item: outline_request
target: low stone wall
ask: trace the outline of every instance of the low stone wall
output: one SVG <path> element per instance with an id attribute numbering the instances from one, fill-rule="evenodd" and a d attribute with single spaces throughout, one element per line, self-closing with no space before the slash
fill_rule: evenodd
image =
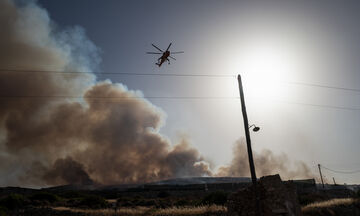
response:
<path id="1" fill-rule="evenodd" d="M 301 211 L 296 192 L 296 186 L 291 182 L 282 182 L 282 181 L 279 175 L 274 175 L 272 176 L 266 176 L 261 178 L 256 187 L 258 196 L 260 201 L 260 205 L 258 208 L 256 205 L 256 192 L 253 186 L 248 187 L 232 194 L 229 198 L 227 203 L 228 213 L 229 216 L 256 216 L 256 209 L 261 212 L 261 216 L 278 216 L 282 215 L 291 216 L 301 216 Z"/>

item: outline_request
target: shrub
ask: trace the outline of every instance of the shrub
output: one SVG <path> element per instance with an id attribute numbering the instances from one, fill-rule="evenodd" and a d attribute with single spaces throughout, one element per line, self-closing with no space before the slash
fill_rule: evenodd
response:
<path id="1" fill-rule="evenodd" d="M 85 195 L 77 191 L 69 191 L 65 192 L 60 195 L 61 197 L 69 199 L 74 198 L 80 198 L 85 196 Z"/>
<path id="2" fill-rule="evenodd" d="M 356 193 L 357 197 L 359 197 L 360 199 L 360 189 L 359 190 L 358 189 Z"/>
<path id="3" fill-rule="evenodd" d="M 7 208 L 0 206 L 0 216 L 7 216 Z"/>
<path id="4" fill-rule="evenodd" d="M 205 196 L 202 201 L 202 204 L 209 205 L 215 204 L 218 205 L 224 205 L 227 201 L 228 194 L 226 192 L 220 191 L 215 191 L 217 192 L 212 192 Z"/>
<path id="5" fill-rule="evenodd" d="M 117 206 L 124 206 L 128 207 L 129 206 L 133 206 L 133 203 L 132 203 L 130 198 L 125 197 L 121 197 L 117 199 Z"/>
<path id="6" fill-rule="evenodd" d="M 0 200 L 0 205 L 4 207 L 5 207 L 10 210 L 21 209 L 25 207 L 27 203 L 27 202 L 24 196 L 23 195 L 15 194 L 11 194 L 6 197 Z M 2 208 L 2 211 L 5 211 L 4 208 Z"/>
<path id="7" fill-rule="evenodd" d="M 41 193 L 37 193 L 31 196 L 31 200 L 36 201 L 44 202 L 49 203 L 53 203 L 59 200 L 59 197 L 53 194 L 46 192 L 39 192 Z"/>
<path id="8" fill-rule="evenodd" d="M 155 201 L 157 202 L 156 203 L 155 207 L 158 208 L 167 208 L 173 206 L 173 204 L 171 200 L 167 199 L 159 199 Z"/>
<path id="9" fill-rule="evenodd" d="M 154 206 L 158 203 L 155 202 L 155 200 L 149 199 L 141 199 L 137 201 L 136 205 L 138 206 L 142 206 L 146 207 L 150 206 Z"/>
<path id="10" fill-rule="evenodd" d="M 79 204 L 82 207 L 89 207 L 87 208 L 97 209 L 104 208 L 108 207 L 108 203 L 107 202 L 103 197 L 94 195 L 88 195 L 81 200 Z"/>
<path id="11" fill-rule="evenodd" d="M 311 193 L 307 194 L 303 194 L 298 196 L 299 204 L 302 206 L 308 205 L 308 204 L 321 201 L 329 200 L 331 198 L 326 195 L 327 194 L 315 193 Z"/>
<path id="12" fill-rule="evenodd" d="M 178 207 L 183 206 L 188 206 L 192 203 L 187 199 L 181 199 L 177 201 L 173 204 Z"/>
<path id="13" fill-rule="evenodd" d="M 165 198 L 170 196 L 170 193 L 166 191 L 160 191 L 157 196 L 159 198 Z"/>

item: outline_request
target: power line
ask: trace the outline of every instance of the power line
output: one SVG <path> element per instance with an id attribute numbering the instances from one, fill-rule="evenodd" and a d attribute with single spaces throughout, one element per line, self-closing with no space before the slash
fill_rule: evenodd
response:
<path id="1" fill-rule="evenodd" d="M 341 110 L 358 111 L 360 111 L 360 108 L 350 107 L 337 106 L 327 105 L 318 104 L 306 103 L 295 102 L 285 101 L 277 101 L 275 102 L 285 103 L 293 105 L 297 105 L 308 106 L 322 108 L 327 108 Z"/>
<path id="2" fill-rule="evenodd" d="M 44 74 L 48 73 L 55 74 L 84 74 L 107 75 L 114 75 L 137 76 L 153 76 L 176 77 L 212 77 L 217 78 L 221 77 L 226 78 L 234 78 L 237 76 L 233 75 L 209 74 L 179 74 L 169 73 L 165 74 L 161 73 L 141 73 L 119 72 L 100 72 L 78 71 L 62 71 L 40 70 L 31 70 L 9 69 L 0 69 L 0 73 L 10 72 L 23 73 L 39 73 Z M 195 100 L 218 99 L 234 99 L 238 100 L 240 97 L 225 97 L 221 96 L 217 97 L 211 96 L 160 96 L 134 97 L 90 97 L 76 96 L 54 95 L 29 95 L 7 96 L 6 95 L 2 96 L 0 94 L 0 98 L 32 98 L 36 99 L 55 98 L 82 99 L 92 99 L 96 100 L 105 99 L 125 99 L 134 98 L 157 99 L 166 99 L 171 100 L 175 99 L 182 100 Z M 275 101 L 277 102 L 291 104 L 295 105 L 310 106 L 314 107 L 336 109 L 341 110 L 360 111 L 360 108 L 337 106 L 325 105 L 308 103 L 304 103 L 284 101 Z M 339 87 L 333 86 L 310 83 L 298 82 L 281 82 L 283 83 L 306 86 L 339 90 L 358 92 L 360 92 L 360 89 Z"/>
<path id="3" fill-rule="evenodd" d="M 310 83 L 298 82 L 284 82 L 286 83 L 295 85 L 308 86 L 312 87 L 323 88 L 339 90 L 347 91 L 360 92 L 360 89 L 352 88 L 339 87 L 335 86 L 331 86 L 319 84 Z"/>
<path id="4" fill-rule="evenodd" d="M 55 74 L 59 74 L 68 75 L 75 74 L 80 75 L 84 74 L 103 75 L 109 75 L 132 76 L 150 76 L 171 77 L 202 77 L 225 78 L 236 78 L 236 75 L 226 74 L 190 74 L 168 73 L 141 73 L 119 72 L 106 72 L 74 71 L 63 71 L 41 70 L 30 70 L 10 69 L 0 69 L 0 73 L 12 72 L 26 74 L 26 73 Z M 355 92 L 360 93 L 360 89 L 354 88 L 350 88 L 335 86 L 320 84 L 313 83 L 299 82 L 288 81 L 286 82 L 284 81 L 279 83 L 306 86 L 319 88 L 322 88 L 338 90 Z"/>
<path id="5" fill-rule="evenodd" d="M 327 165 L 332 166 L 356 166 L 354 165 L 359 166 L 360 164 L 360 163 L 359 163 L 353 162 L 355 163 L 326 163 Z"/>
<path id="6" fill-rule="evenodd" d="M 102 102 L 117 102 L 117 100 L 138 99 L 151 99 L 174 100 L 239 100 L 241 97 L 235 97 L 213 96 L 143 96 L 145 97 L 139 96 L 118 97 L 100 96 L 94 96 L 90 97 L 66 95 L 12 95 L 14 96 L 8 95 L 0 95 L 0 99 L 75 99 L 98 100 L 102 100 Z M 271 100 L 278 103 L 284 103 L 292 105 L 310 106 L 312 107 L 325 108 L 341 110 L 356 111 L 360 111 L 360 108 L 325 105 L 320 104 L 304 103 L 287 101 L 275 100 Z"/>
<path id="7" fill-rule="evenodd" d="M 134 99 L 183 99 L 239 99 L 239 97 L 230 97 L 202 96 L 149 96 L 143 97 L 139 96 L 119 97 L 98 96 L 92 97 L 81 96 L 61 95 L 16 95 L 12 96 L 4 95 L 0 96 L 0 98 L 6 99 L 9 98 L 19 99 L 24 98 L 29 98 L 33 99 L 40 98 L 45 98 L 45 99 L 49 98 L 62 99 L 60 98 L 75 99 Z"/>
<path id="8" fill-rule="evenodd" d="M 58 71 L 38 70 L 25 70 L 5 69 L 0 69 L 0 72 L 4 73 L 8 72 L 23 73 L 27 73 L 56 74 L 84 74 L 105 75 L 115 75 L 136 76 L 154 76 L 175 77 L 215 77 L 219 78 L 221 77 L 236 78 L 236 75 L 231 75 L 211 74 L 186 74 L 166 73 L 140 73 L 120 72 L 99 72 L 79 71 Z"/>
<path id="9" fill-rule="evenodd" d="M 360 170 L 348 171 L 342 171 L 334 170 L 326 167 L 325 168 L 322 164 L 321 167 L 327 170 L 337 173 L 345 174 L 349 174 L 360 173 Z"/>

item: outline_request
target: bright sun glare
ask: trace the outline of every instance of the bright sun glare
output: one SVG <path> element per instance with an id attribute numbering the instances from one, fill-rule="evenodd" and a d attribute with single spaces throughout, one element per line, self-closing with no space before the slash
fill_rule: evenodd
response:
<path id="1" fill-rule="evenodd" d="M 279 46 L 271 45 L 258 44 L 242 50 L 241 54 L 236 56 L 231 57 L 230 66 L 229 70 L 231 70 L 242 75 L 243 84 L 248 98 L 267 99 L 284 99 L 288 97 L 290 93 L 284 85 L 284 81 L 290 81 L 296 68 L 294 58 L 292 58 L 291 52 L 283 47 Z"/>

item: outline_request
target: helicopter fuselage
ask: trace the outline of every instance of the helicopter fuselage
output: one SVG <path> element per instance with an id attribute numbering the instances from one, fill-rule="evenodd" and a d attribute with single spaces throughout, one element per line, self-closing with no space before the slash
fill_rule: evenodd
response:
<path id="1" fill-rule="evenodd" d="M 157 63 L 154 63 L 158 66 L 161 67 L 161 66 L 164 62 L 168 61 L 168 64 L 170 64 L 170 58 L 174 60 L 176 60 L 175 58 L 170 55 L 175 54 L 185 53 L 183 51 L 179 52 L 170 52 L 169 50 L 172 44 L 171 42 L 165 51 L 164 51 L 155 45 L 154 44 L 150 44 L 160 52 L 147 52 L 147 54 L 154 54 L 156 55 L 161 54 L 161 58 L 160 56 L 157 60 Z"/>
<path id="2" fill-rule="evenodd" d="M 157 65 L 160 67 L 165 61 L 169 61 L 168 57 L 170 56 L 170 51 L 165 51 L 162 56 L 158 59 L 158 61 Z"/>

